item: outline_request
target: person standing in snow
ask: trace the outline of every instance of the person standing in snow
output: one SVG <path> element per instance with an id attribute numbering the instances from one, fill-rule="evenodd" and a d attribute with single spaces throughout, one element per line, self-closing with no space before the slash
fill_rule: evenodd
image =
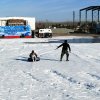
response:
<path id="1" fill-rule="evenodd" d="M 28 61 L 36 61 L 37 55 L 34 51 L 33 49 L 32 51 L 29 55 Z"/>
<path id="2" fill-rule="evenodd" d="M 68 57 L 69 59 L 69 52 L 71 52 L 71 50 L 70 46 L 67 42 L 67 40 L 65 40 L 64 43 L 63 43 L 56 48 L 57 49 L 61 47 L 62 47 L 61 58 L 60 56 L 60 60 L 61 62 L 63 57 L 66 53 L 66 61 L 69 61 Z"/>

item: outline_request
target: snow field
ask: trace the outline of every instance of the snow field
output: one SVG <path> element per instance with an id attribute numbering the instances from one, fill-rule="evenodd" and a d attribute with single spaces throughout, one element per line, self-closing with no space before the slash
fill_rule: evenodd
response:
<path id="1" fill-rule="evenodd" d="M 39 38 L 35 38 L 33 39 L 1 39 L 0 42 L 0 100 L 89 100 L 87 99 L 96 100 L 100 100 L 100 52 L 99 54 L 100 47 L 100 43 L 81 43 L 83 44 L 77 43 L 70 43 L 71 48 L 72 50 L 69 57 L 69 61 L 67 63 L 65 60 L 65 55 L 62 62 L 59 61 L 60 58 L 61 48 L 55 50 L 57 46 L 61 44 L 60 42 L 56 43 L 51 43 L 52 39 L 55 39 L 53 38 L 49 39 L 50 38 L 43 39 Z M 28 59 L 29 53 L 34 49 L 39 56 L 41 60 L 38 62 L 27 62 L 27 57 Z M 56 39 L 61 40 L 69 38 L 77 38 L 75 37 L 58 37 L 60 38 L 55 38 Z"/>

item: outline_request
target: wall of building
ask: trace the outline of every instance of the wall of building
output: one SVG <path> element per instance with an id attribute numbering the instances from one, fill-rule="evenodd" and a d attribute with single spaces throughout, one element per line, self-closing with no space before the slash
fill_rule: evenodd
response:
<path id="1" fill-rule="evenodd" d="M 0 17 L 0 26 L 5 26 L 6 25 L 6 21 L 10 19 L 21 19 L 26 20 L 27 24 L 30 25 L 31 29 L 31 30 L 35 30 L 35 18 L 33 17 Z"/>

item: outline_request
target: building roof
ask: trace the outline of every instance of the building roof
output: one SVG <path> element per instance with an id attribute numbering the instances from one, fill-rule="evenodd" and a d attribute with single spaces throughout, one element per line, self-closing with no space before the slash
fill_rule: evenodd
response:
<path id="1" fill-rule="evenodd" d="M 26 20 L 31 19 L 35 19 L 35 17 L 0 17 L 0 20 L 4 20 L 15 19 L 22 19 Z"/>
<path id="2" fill-rule="evenodd" d="M 87 11 L 90 10 L 100 10 L 100 6 L 91 6 L 81 9 L 80 10 L 80 11 L 87 10 Z"/>

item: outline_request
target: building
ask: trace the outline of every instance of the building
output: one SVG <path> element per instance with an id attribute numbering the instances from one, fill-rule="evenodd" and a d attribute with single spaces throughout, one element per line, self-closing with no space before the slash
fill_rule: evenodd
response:
<path id="1" fill-rule="evenodd" d="M 14 38 L 21 37 L 31 37 L 34 32 L 35 28 L 35 18 L 33 17 L 1 17 L 0 20 L 0 36 L 3 37 L 10 37 L 8 38 L 12 37 L 16 37 Z"/>

